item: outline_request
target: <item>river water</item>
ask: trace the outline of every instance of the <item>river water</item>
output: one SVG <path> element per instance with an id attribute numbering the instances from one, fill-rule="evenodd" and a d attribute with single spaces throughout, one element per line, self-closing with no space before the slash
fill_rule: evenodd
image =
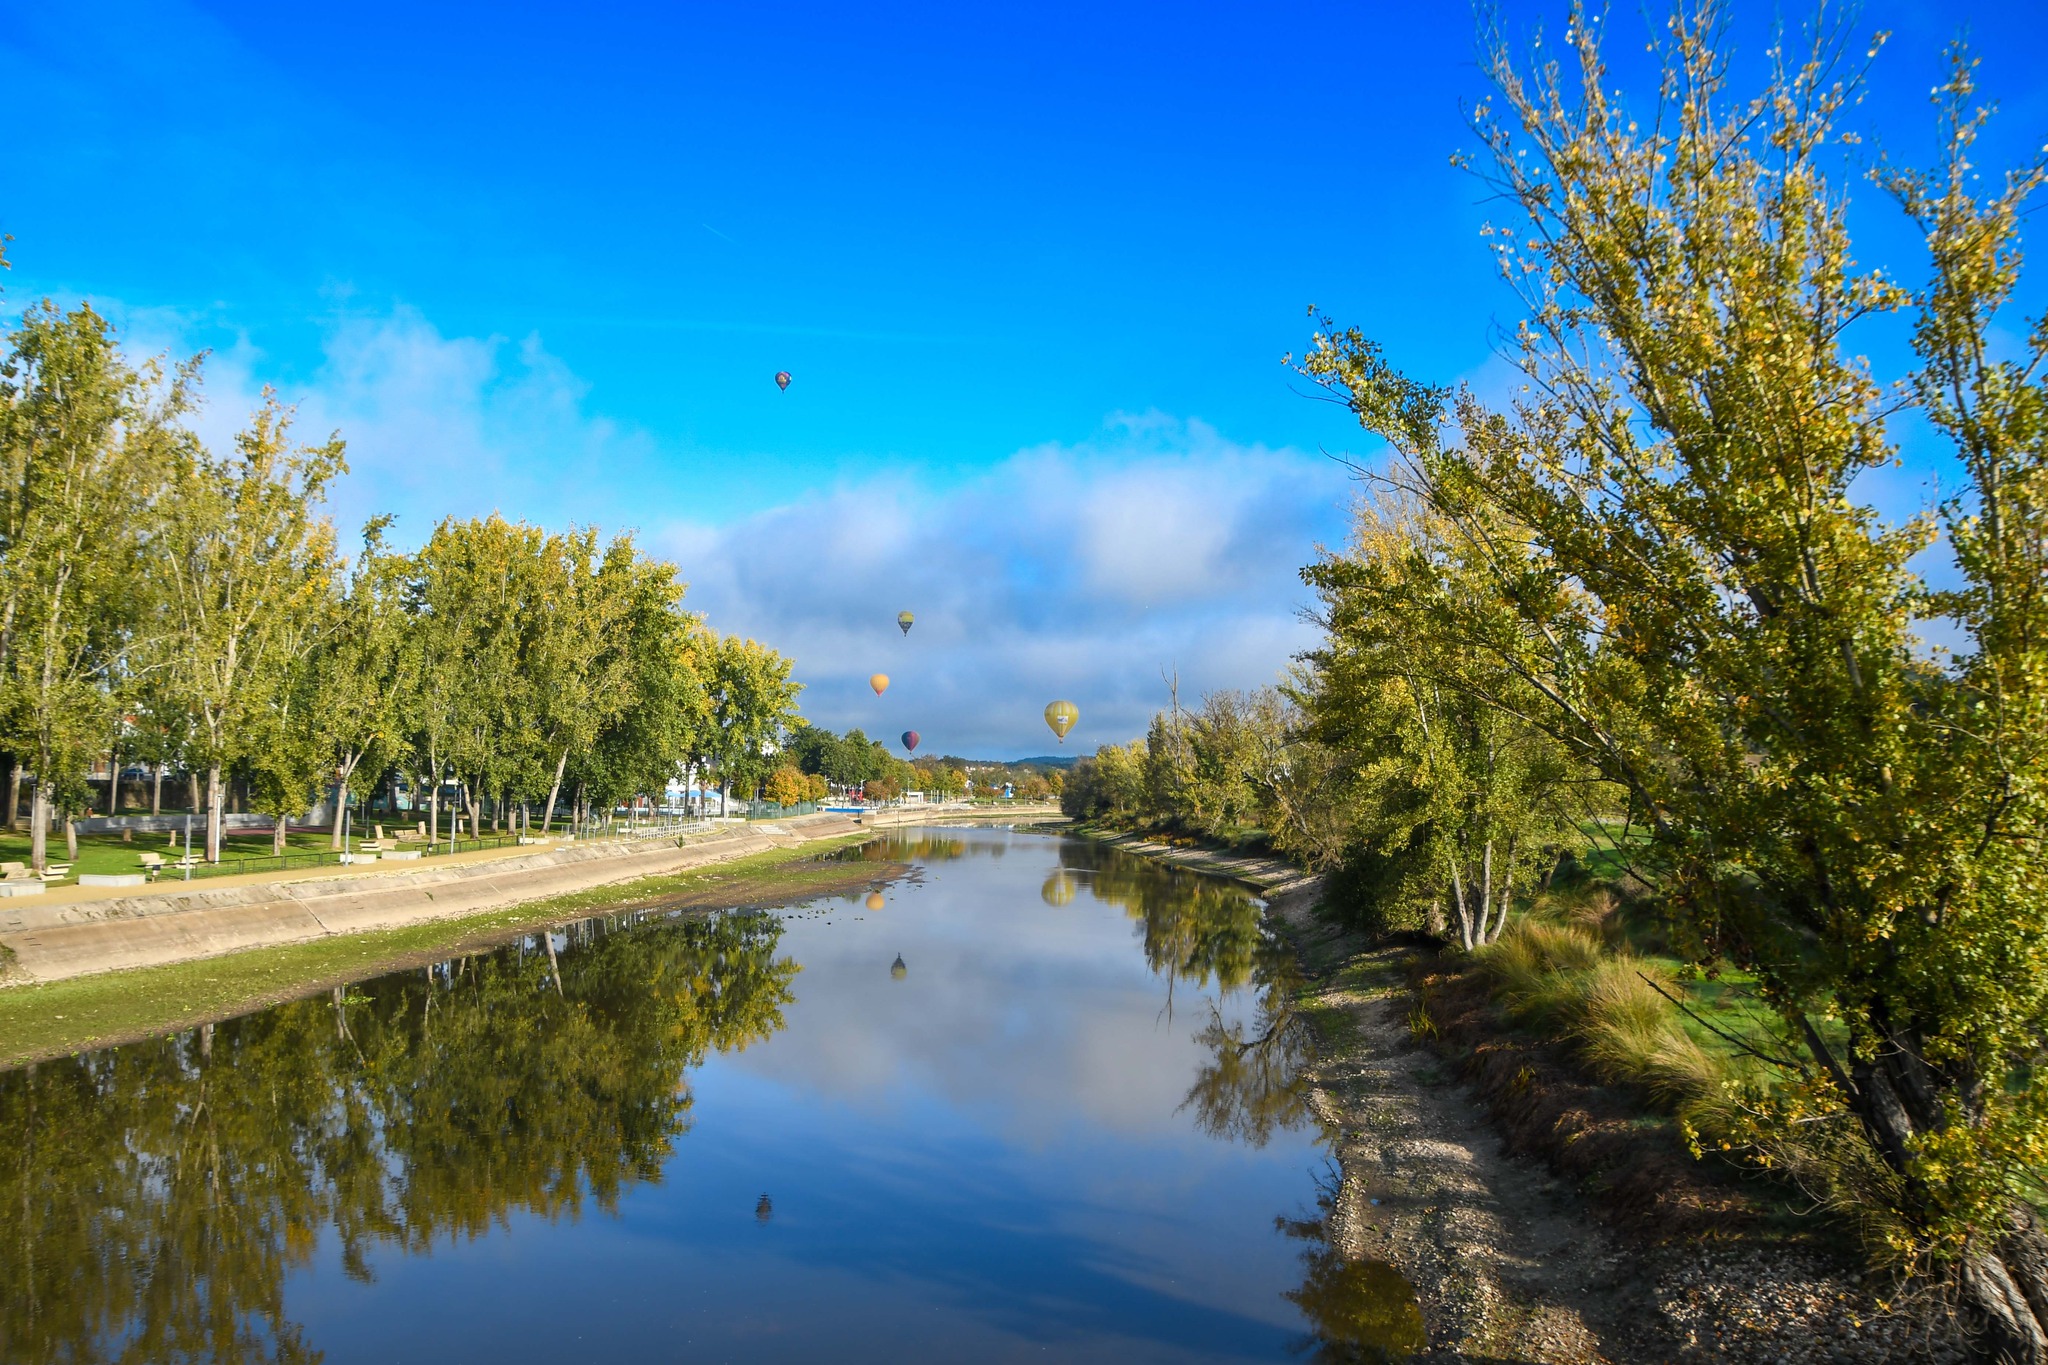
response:
<path id="1" fill-rule="evenodd" d="M 1413 1294 L 1386 1266 L 1346 1266 L 1321 1243 L 1318 1200 L 1332 1177 L 1297 1079 L 1308 1035 L 1288 1011 L 1291 963 L 1245 892 L 1071 839 L 1006 830 L 932 829 L 887 837 L 844 855 L 874 864 L 869 886 L 777 911 L 610 916 L 201 1029 L 0 1074 L 0 1359 L 68 1361 L 1009 1361 L 1249 1361 L 1378 1359 L 1422 1344 Z"/>

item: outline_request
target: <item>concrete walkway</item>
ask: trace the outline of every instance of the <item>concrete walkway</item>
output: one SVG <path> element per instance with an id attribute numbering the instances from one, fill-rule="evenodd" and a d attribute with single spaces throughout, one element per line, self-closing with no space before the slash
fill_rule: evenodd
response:
<path id="1" fill-rule="evenodd" d="M 36 982 L 199 958 L 339 934 L 373 932 L 439 919 L 456 918 L 618 883 L 677 873 L 772 849 L 792 847 L 870 830 L 930 823 L 1058 819 L 1056 807 L 909 808 L 869 814 L 863 821 L 831 813 L 775 822 L 735 823 L 683 838 L 563 843 L 443 855 L 428 861 L 221 876 L 193 882 L 161 882 L 149 888 L 68 887 L 38 896 L 0 900 L 0 985 Z"/>

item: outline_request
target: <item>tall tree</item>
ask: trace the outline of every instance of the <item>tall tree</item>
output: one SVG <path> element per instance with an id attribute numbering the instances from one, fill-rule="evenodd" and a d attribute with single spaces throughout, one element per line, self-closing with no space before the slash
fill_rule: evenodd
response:
<path id="1" fill-rule="evenodd" d="M 195 755 L 206 771 L 206 857 L 219 861 L 224 802 L 223 769 L 241 756 L 267 720 L 275 690 L 306 643 L 305 619 L 324 610 L 334 568 L 332 525 L 315 513 L 330 482 L 346 468 L 339 436 L 315 447 L 293 444 L 291 415 L 267 389 L 260 407 L 225 457 L 194 447 L 181 450 L 168 507 L 160 569 L 164 598 L 162 664 L 193 711 Z"/>
<path id="2" fill-rule="evenodd" d="M 312 704 L 324 761 L 332 770 L 337 792 L 329 844 L 341 849 L 343 812 L 351 793 L 359 794 L 399 754 L 403 700 L 418 692 L 413 679 L 422 657 L 409 636 L 405 594 L 409 579 L 409 561 L 388 549 L 384 537 L 392 518 L 380 515 L 365 526 L 360 550 L 349 568 L 345 590 L 318 653 Z"/>
<path id="3" fill-rule="evenodd" d="M 110 325 L 85 305 L 66 314 L 47 302 L 29 309 L 0 370 L 0 648 L 0 718 L 9 746 L 34 770 L 31 857 L 38 871 L 45 866 L 53 801 L 67 811 L 81 809 L 88 795 L 82 775 L 115 723 L 109 679 L 131 644 L 144 598 L 138 562 L 151 533 L 178 417 L 187 404 L 186 373 L 163 383 L 152 366 L 138 372 L 121 359 Z"/>
<path id="4" fill-rule="evenodd" d="M 706 648 L 705 690 L 708 704 L 705 749 L 720 778 L 722 811 L 735 781 L 747 784 L 764 777 L 770 769 L 771 745 L 779 741 L 795 717 L 796 698 L 802 687 L 791 679 L 791 661 L 750 639 L 727 635 Z"/>
<path id="5" fill-rule="evenodd" d="M 1992 345 L 1992 329 L 2018 282 L 2020 207 L 2044 180 L 2040 163 L 1982 188 L 1969 159 L 1980 124 L 1965 56 L 1936 96 L 1949 128 L 1945 161 L 1931 175 L 1887 174 L 1931 249 L 1931 282 L 1916 298 L 1851 256 L 1845 195 L 1828 173 L 1865 45 L 1825 25 L 1798 55 L 1779 56 L 1759 97 L 1730 98 L 1717 8 L 1698 3 L 1674 18 L 1656 117 L 1633 115 L 1614 93 L 1597 22 L 1575 7 L 1562 63 L 1524 67 L 1496 33 L 1486 59 L 1506 111 L 1479 115 L 1486 177 L 1524 221 L 1498 233 L 1499 259 L 1527 305 L 1515 342 L 1532 396 L 1506 414 L 1403 378 L 1361 334 L 1324 332 L 1307 364 L 1413 467 L 1429 499 L 1487 567 L 1490 592 L 1463 601 L 1455 624 L 1542 699 L 1532 717 L 1630 793 L 1669 870 L 1666 889 L 1704 959 L 1727 955 L 1749 969 L 1808 1057 L 1785 1102 L 1853 1114 L 1873 1175 L 1854 1194 L 1901 1254 L 1946 1261 L 1990 1357 L 2048 1360 L 2048 1241 L 2034 1212 L 2048 1112 L 2032 1072 L 2048 1027 L 2048 740 L 2047 443 L 2042 440 L 2048 327 L 2034 322 L 2014 346 Z M 1859 324 L 1918 302 L 1920 370 L 1908 387 L 1955 446 L 1969 485 L 1943 512 L 1961 590 L 1932 594 L 1910 565 L 1936 529 L 1927 519 L 1889 525 L 1860 497 L 1860 476 L 1893 460 L 1886 415 L 1901 396 L 1844 344 Z M 1944 612 L 1958 623 L 1964 647 L 1930 660 L 1915 623 Z"/>

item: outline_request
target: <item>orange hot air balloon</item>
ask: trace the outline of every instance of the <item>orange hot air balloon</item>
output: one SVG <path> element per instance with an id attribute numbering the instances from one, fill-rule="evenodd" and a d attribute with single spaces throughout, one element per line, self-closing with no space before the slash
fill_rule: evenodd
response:
<path id="1" fill-rule="evenodd" d="M 869 680 L 871 688 L 879 698 L 887 689 L 890 681 L 888 674 L 878 673 L 871 676 Z"/>
<path id="2" fill-rule="evenodd" d="M 774 378 L 779 390 L 786 392 L 791 382 L 791 374 L 787 371 L 778 371 Z"/>
<path id="3" fill-rule="evenodd" d="M 1063 700 L 1057 700 L 1047 705 L 1044 712 L 1044 719 L 1063 745 L 1065 738 L 1078 722 L 1079 716 L 1078 708 L 1071 702 Z"/>

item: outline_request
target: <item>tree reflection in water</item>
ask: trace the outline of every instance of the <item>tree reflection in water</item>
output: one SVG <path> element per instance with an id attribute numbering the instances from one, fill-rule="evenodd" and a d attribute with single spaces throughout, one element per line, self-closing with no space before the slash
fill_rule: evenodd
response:
<path id="1" fill-rule="evenodd" d="M 690 1116 L 684 1073 L 711 1052 L 737 1049 L 780 1030 L 797 964 L 774 955 L 781 926 L 772 916 L 747 914 L 641 924 L 633 933 L 606 933 L 604 920 L 572 927 L 566 956 L 543 936 L 489 954 L 450 961 L 182 1034 L 0 1075 L 0 1242 L 7 1268 L 0 1300 L 0 1347 L 9 1358 L 83 1362 L 187 1359 L 296 1362 L 320 1359 L 282 1312 L 284 1276 L 330 1234 L 351 1277 L 370 1279 L 369 1252 L 381 1243 L 418 1252 L 442 1237 L 474 1238 L 518 1212 L 575 1219 L 588 1201 L 610 1211 L 626 1185 L 655 1177 Z"/>
<path id="2" fill-rule="evenodd" d="M 1062 849 L 1062 865 L 1040 894 L 1050 904 L 1065 904 L 1073 884 L 1086 884 L 1097 900 L 1118 906 L 1134 921 L 1149 966 L 1167 981 L 1169 1014 L 1176 981 L 1215 987 L 1221 996 L 1248 987 L 1256 994 L 1252 1023 L 1226 1020 L 1218 1001 L 1209 1001 L 1210 1020 L 1195 1038 L 1209 1053 L 1183 1103 L 1204 1133 L 1261 1148 L 1277 1131 L 1297 1129 L 1309 1122 L 1303 1069 L 1310 1056 L 1310 1036 L 1294 1006 L 1300 982 L 1293 950 L 1264 925 L 1262 904 L 1239 886 L 1089 845 L 1071 845 Z"/>
<path id="3" fill-rule="evenodd" d="M 1309 1326 L 1308 1335 L 1294 1346 L 1297 1355 L 1329 1365 L 1393 1365 L 1427 1349 L 1427 1332 L 1416 1291 L 1390 1263 L 1369 1259 L 1349 1260 L 1328 1243 L 1327 1220 L 1335 1195 L 1336 1179 L 1325 1177 L 1317 1200 L 1323 1216 L 1306 1220 L 1279 1218 L 1275 1223 L 1284 1234 L 1307 1243 L 1301 1255 L 1305 1272 L 1302 1285 L 1285 1296 L 1300 1309 Z"/>
<path id="4" fill-rule="evenodd" d="M 1218 1003 L 1210 1002 L 1210 1020 L 1195 1037 L 1208 1053 L 1184 1102 L 1205 1134 L 1262 1148 L 1277 1131 L 1297 1129 L 1310 1122 L 1305 1071 L 1312 1054 L 1310 1031 L 1295 1007 L 1301 982 L 1294 950 L 1264 925 L 1261 903 L 1234 885 L 1086 845 L 1064 849 L 1058 877 L 1085 881 L 1098 899 L 1120 906 L 1138 924 L 1148 961 L 1159 974 L 1228 992 L 1249 985 L 1257 994 L 1252 1024 L 1226 1020 Z M 1402 1360 L 1427 1348 L 1426 1332 L 1417 1295 L 1399 1271 L 1383 1261 L 1345 1259 L 1325 1238 L 1325 1221 L 1280 1219 L 1277 1224 L 1287 1235 L 1305 1240 L 1303 1284 L 1285 1296 L 1301 1310 L 1311 1330 L 1298 1349 L 1310 1359 L 1335 1365 L 1371 1365 Z M 1319 1201 L 1327 1215 L 1334 1188 L 1327 1183 Z"/>

